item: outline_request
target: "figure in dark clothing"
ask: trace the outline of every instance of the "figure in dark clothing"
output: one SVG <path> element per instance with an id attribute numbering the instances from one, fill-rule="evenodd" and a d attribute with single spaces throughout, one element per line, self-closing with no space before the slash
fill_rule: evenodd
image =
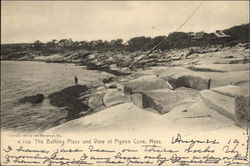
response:
<path id="1" fill-rule="evenodd" d="M 209 79 L 208 82 L 208 89 L 210 89 L 211 85 L 211 79 Z"/>
<path id="2" fill-rule="evenodd" d="M 75 78 L 75 86 L 79 85 L 78 84 L 78 79 L 75 75 L 74 80 Z"/>

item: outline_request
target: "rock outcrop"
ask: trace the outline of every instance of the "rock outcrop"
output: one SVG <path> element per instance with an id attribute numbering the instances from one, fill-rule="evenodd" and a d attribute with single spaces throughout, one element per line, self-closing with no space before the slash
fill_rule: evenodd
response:
<path id="1" fill-rule="evenodd" d="M 44 99 L 44 95 L 42 94 L 36 94 L 38 95 L 30 96 L 26 96 L 18 101 L 21 103 L 24 103 L 29 102 L 33 104 L 41 103 Z"/>
<path id="2" fill-rule="evenodd" d="M 250 124 L 250 98 L 248 97 L 240 96 L 236 96 L 235 99 L 235 125 L 244 129 L 248 129 L 247 128 Z"/>
<path id="3" fill-rule="evenodd" d="M 80 117 L 80 115 L 83 115 L 93 111 L 92 109 L 82 102 L 83 99 L 80 99 L 80 96 L 88 92 L 89 88 L 86 86 L 78 85 L 76 86 L 72 86 L 64 89 L 58 92 L 53 93 L 48 96 L 50 100 L 51 105 L 59 107 L 67 107 L 65 108 L 68 112 L 67 119 L 70 120 L 75 119 Z"/>

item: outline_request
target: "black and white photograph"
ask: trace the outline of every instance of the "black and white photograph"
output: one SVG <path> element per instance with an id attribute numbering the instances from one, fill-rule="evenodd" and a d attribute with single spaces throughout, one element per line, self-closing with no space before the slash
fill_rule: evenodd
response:
<path id="1" fill-rule="evenodd" d="M 249 81 L 250 46 L 249 1 L 55 1 L 7 1 L 1 1 L 1 165 L 135 165 L 174 165 L 178 166 L 201 165 L 249 165 L 249 140 L 250 112 Z M 45 146 L 59 146 L 46 152 Z M 164 146 L 164 141 L 172 145 L 170 150 Z M 86 152 L 80 148 L 81 143 L 88 147 Z M 96 148 L 102 142 L 105 147 Z M 73 153 L 81 157 L 70 157 Z M 124 144 L 124 149 L 117 150 Z M 117 148 L 112 150 L 113 143 Z M 114 157 L 100 158 L 109 155 Z M 181 153 L 183 157 L 176 157 Z M 65 142 L 60 140 L 66 138 Z"/>

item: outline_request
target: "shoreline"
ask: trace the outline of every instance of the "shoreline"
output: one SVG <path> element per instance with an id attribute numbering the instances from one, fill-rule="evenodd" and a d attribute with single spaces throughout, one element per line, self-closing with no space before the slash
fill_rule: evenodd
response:
<path id="1" fill-rule="evenodd" d="M 249 73 L 249 60 L 246 59 L 249 48 L 239 47 L 227 47 L 212 51 L 200 51 L 200 53 L 187 54 L 188 58 L 182 53 L 178 52 L 178 56 L 174 55 L 170 65 L 158 66 L 155 68 L 146 68 L 143 70 L 133 71 L 130 78 L 125 76 L 110 78 L 104 85 L 105 89 L 96 92 L 88 101 L 95 101 L 93 110 L 102 107 L 98 111 L 62 124 L 51 129 L 48 131 L 63 131 L 67 132 L 67 128 L 75 128 L 80 131 L 89 131 L 93 128 L 99 128 L 94 125 L 100 123 L 104 120 L 98 120 L 101 115 L 105 112 L 105 116 L 109 121 L 111 116 L 122 109 L 129 114 L 119 120 L 123 122 L 127 121 L 127 116 L 133 119 L 130 115 L 135 113 L 128 111 L 132 105 L 136 110 L 140 109 L 139 114 L 135 116 L 143 116 L 144 113 L 149 112 L 158 116 L 162 116 L 172 122 L 171 118 L 176 119 L 180 119 L 187 123 L 191 122 L 187 120 L 191 118 L 194 123 L 200 123 L 205 119 L 211 119 L 215 123 L 214 128 L 220 126 L 236 124 L 236 127 L 238 122 L 229 118 L 236 116 L 234 113 L 228 111 L 234 111 L 233 98 L 228 96 L 235 96 L 242 95 L 248 97 L 248 90 L 249 80 L 246 80 Z M 238 86 L 235 84 L 244 80 L 248 82 Z M 110 123 L 114 123 L 114 125 L 118 125 L 117 119 L 112 119 Z M 235 65 L 230 62 L 237 59 L 241 59 Z M 93 120 L 93 124 L 85 124 L 86 120 Z M 208 124 L 202 128 L 208 128 L 212 125 Z M 233 75 L 234 71 L 238 71 L 238 75 Z M 218 121 L 218 117 L 223 119 L 223 122 Z M 225 101 L 225 103 L 220 103 L 220 100 Z M 117 127 L 110 127 L 112 130 Z M 211 88 L 209 81 L 211 78 Z M 196 62 L 200 62 L 197 64 L 192 62 Z M 209 63 L 206 61 L 212 61 Z M 126 103 L 130 103 L 128 106 Z M 142 123 L 138 121 L 138 124 Z M 174 100 L 176 98 L 179 100 Z"/>
<path id="2" fill-rule="evenodd" d="M 89 88 L 83 94 L 69 95 L 78 88 L 73 86 L 51 93 L 51 95 L 63 92 L 62 98 L 58 97 L 56 102 L 62 102 L 66 99 L 73 102 L 63 105 L 68 110 L 68 120 L 58 126 L 65 126 L 73 121 L 80 121 L 86 118 L 98 116 L 100 111 L 114 109 L 120 105 L 127 103 L 131 103 L 135 106 L 140 108 L 144 111 L 152 112 L 165 117 L 172 116 L 186 119 L 181 111 L 189 112 L 189 108 L 200 100 L 208 101 L 207 106 L 214 105 L 214 108 L 220 108 L 221 113 L 227 111 L 224 108 L 225 103 L 216 103 L 220 100 L 211 101 L 206 96 L 211 94 L 220 97 L 227 102 L 229 106 L 232 99 L 228 100 L 227 94 L 234 96 L 233 89 L 244 89 L 235 94 L 247 93 L 245 86 L 249 84 L 249 80 L 245 80 L 247 74 L 249 74 L 249 55 L 247 55 L 249 49 L 242 46 L 233 47 L 207 48 L 215 51 L 207 51 L 197 47 L 198 53 L 190 53 L 188 49 L 182 49 L 165 55 L 164 53 L 154 53 L 150 56 L 146 56 L 138 54 L 135 61 L 139 64 L 135 69 L 141 69 L 140 65 L 151 64 L 144 69 L 132 71 L 128 74 L 120 73 L 121 67 L 113 65 L 114 59 L 101 61 L 96 60 L 96 55 L 93 57 L 86 57 L 86 63 L 76 62 L 58 62 L 84 66 L 93 65 L 93 70 L 111 73 L 115 76 L 107 79 L 106 82 L 95 87 L 86 87 L 90 85 L 78 85 Z M 200 113 L 203 114 L 192 119 L 199 121 L 203 118 L 213 118 L 212 116 L 202 115 L 205 113 Z M 168 65 L 156 65 L 150 62 L 158 62 L 163 60 L 163 64 L 168 62 Z M 191 110 L 189 117 L 196 117 L 196 110 Z M 221 87 L 226 89 L 226 92 L 212 89 Z M 27 62 L 31 61 L 40 62 L 47 62 L 44 60 L 26 60 Z M 241 85 L 236 86 L 236 82 L 248 81 Z M 207 84 L 208 79 L 212 79 L 211 88 Z M 175 115 L 170 112 L 176 112 L 176 108 L 180 112 Z M 237 76 L 230 72 L 238 71 Z M 231 62 L 237 60 L 236 64 L 232 65 Z M 54 104 L 55 107 L 61 108 L 62 106 Z M 172 98 L 177 98 L 178 100 L 172 102 Z M 25 61 L 23 60 L 7 60 L 10 61 Z M 50 63 L 58 63 L 56 60 Z M 124 107 L 124 111 L 130 108 Z M 82 126 L 83 128 L 90 126 Z M 126 69 L 129 67 L 123 67 Z M 211 98 L 215 98 L 213 95 Z"/>
<path id="3" fill-rule="evenodd" d="M 86 67 L 86 70 L 94 70 L 102 72 L 104 72 L 115 75 L 116 76 L 124 76 L 132 74 L 133 73 L 125 73 L 115 70 L 113 70 L 108 67 L 103 68 L 99 68 L 87 69 L 88 65 L 84 65 L 80 62 L 68 62 L 70 61 L 64 62 L 58 62 L 56 61 L 50 62 L 38 60 L 0 60 L 3 61 L 8 61 L 21 62 L 19 61 L 24 62 L 35 62 L 50 63 L 63 64 L 67 63 L 65 64 L 74 64 L 76 66 L 82 66 Z"/>

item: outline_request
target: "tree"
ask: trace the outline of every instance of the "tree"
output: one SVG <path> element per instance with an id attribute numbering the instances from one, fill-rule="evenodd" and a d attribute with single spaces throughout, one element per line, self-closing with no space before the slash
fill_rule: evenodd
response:
<path id="1" fill-rule="evenodd" d="M 175 48 L 179 48 L 189 46 L 191 42 L 191 38 L 190 37 L 187 33 L 181 32 L 172 32 L 174 33 L 170 33 L 168 36 L 168 39 L 167 39 L 170 45 L 170 47 Z"/>
<path id="2" fill-rule="evenodd" d="M 141 37 L 137 37 L 131 38 L 128 42 L 128 47 L 129 51 L 135 51 L 140 50 L 144 51 L 149 50 L 151 45 L 152 39 L 150 37 L 146 37 L 142 36 Z"/>
<path id="3" fill-rule="evenodd" d="M 34 47 L 36 50 L 41 48 L 43 43 L 38 40 L 37 39 L 34 43 Z"/>

